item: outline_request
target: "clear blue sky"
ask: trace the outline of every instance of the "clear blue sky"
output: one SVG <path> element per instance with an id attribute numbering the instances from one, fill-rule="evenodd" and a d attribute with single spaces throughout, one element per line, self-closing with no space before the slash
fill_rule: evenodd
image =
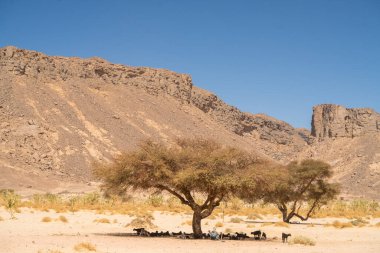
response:
<path id="1" fill-rule="evenodd" d="M 22 48 L 37 50 L 50 55 L 77 56 L 81 57 L 100 56 L 110 61 L 129 65 L 165 68 L 192 75 L 194 84 L 215 93 L 227 102 L 245 111 L 256 113 L 265 113 L 288 122 L 294 126 L 309 128 L 313 104 L 334 103 L 350 107 L 370 107 L 380 112 L 380 0 L 246 0 L 223 1 L 191 0 L 140 0 L 130 1 L 30 0 L 20 1 L 0 0 L 0 46 L 13 45 Z"/>

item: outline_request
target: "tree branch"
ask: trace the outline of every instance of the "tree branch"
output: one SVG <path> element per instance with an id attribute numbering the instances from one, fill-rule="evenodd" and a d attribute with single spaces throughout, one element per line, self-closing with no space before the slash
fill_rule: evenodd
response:
<path id="1" fill-rule="evenodd" d="M 159 189 L 168 191 L 170 193 L 180 199 L 181 203 L 186 205 L 191 206 L 189 201 L 188 201 L 181 195 L 175 191 L 166 186 L 162 185 L 157 185 L 155 186 Z"/>

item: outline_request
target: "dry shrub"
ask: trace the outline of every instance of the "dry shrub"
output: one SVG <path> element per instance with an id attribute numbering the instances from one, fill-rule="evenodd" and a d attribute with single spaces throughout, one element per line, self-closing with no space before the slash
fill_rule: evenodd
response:
<path id="1" fill-rule="evenodd" d="M 362 227 L 366 226 L 369 222 L 361 218 L 358 218 L 352 221 L 351 222 L 352 225 L 355 226 Z"/>
<path id="2" fill-rule="evenodd" d="M 62 251 L 54 249 L 49 249 L 47 250 L 38 250 L 38 252 L 36 253 L 64 253 Z"/>
<path id="3" fill-rule="evenodd" d="M 308 224 L 307 227 L 315 227 L 315 225 L 311 223 L 312 224 Z"/>
<path id="4" fill-rule="evenodd" d="M 113 223 L 118 223 L 118 221 L 119 220 L 115 219 L 114 218 Z"/>
<path id="5" fill-rule="evenodd" d="M 153 224 L 153 222 L 154 218 L 152 214 L 148 213 L 143 213 L 145 214 L 140 214 L 128 224 L 127 223 L 127 227 L 137 227 L 152 228 L 156 228 L 157 226 Z"/>
<path id="6" fill-rule="evenodd" d="M 226 228 L 224 232 L 227 233 L 231 233 L 234 231 L 230 228 Z"/>
<path id="7" fill-rule="evenodd" d="M 187 225 L 191 226 L 192 224 L 192 220 L 189 220 L 182 222 L 181 226 L 182 225 Z"/>
<path id="8" fill-rule="evenodd" d="M 68 223 L 68 219 L 64 216 L 62 215 L 60 216 L 59 216 L 58 220 L 64 223 Z"/>
<path id="9" fill-rule="evenodd" d="M 110 223 L 110 220 L 106 218 L 98 218 L 100 219 L 96 219 L 92 222 L 101 223 Z"/>
<path id="10" fill-rule="evenodd" d="M 277 227 L 284 227 L 289 228 L 289 224 L 285 222 L 276 222 L 275 225 Z"/>
<path id="11" fill-rule="evenodd" d="M 316 242 L 312 239 L 304 236 L 296 236 L 290 240 L 289 244 L 298 244 L 310 246 L 315 246 Z"/>
<path id="12" fill-rule="evenodd" d="M 255 228 L 255 225 L 251 224 L 249 224 L 248 223 L 247 228 Z"/>
<path id="13" fill-rule="evenodd" d="M 352 223 L 348 222 L 341 222 L 336 220 L 336 222 L 335 220 L 332 224 L 333 227 L 341 229 L 345 228 L 349 228 L 353 227 Z"/>
<path id="14" fill-rule="evenodd" d="M 88 242 L 82 242 L 84 243 L 80 243 L 74 246 L 74 250 L 77 251 L 92 251 L 96 252 L 96 247 L 92 244 Z"/>
<path id="15" fill-rule="evenodd" d="M 260 214 L 254 213 L 252 213 L 248 215 L 247 218 L 247 219 L 252 220 L 256 220 L 257 219 L 262 220 L 263 218 Z"/>
<path id="16" fill-rule="evenodd" d="M 265 222 L 260 226 L 263 227 L 272 225 L 272 223 L 266 222 Z"/>
<path id="17" fill-rule="evenodd" d="M 4 220 L 0 215 L 0 221 L 3 221 Z"/>
<path id="18" fill-rule="evenodd" d="M 222 227 L 225 225 L 221 222 L 217 222 L 215 225 L 215 227 Z"/>
<path id="19" fill-rule="evenodd" d="M 241 223 L 243 220 L 241 218 L 237 217 L 234 217 L 230 219 L 230 222 L 233 223 Z"/>
<path id="20" fill-rule="evenodd" d="M 49 217 L 43 217 L 41 221 L 44 222 L 50 222 L 53 220 Z"/>
<path id="21" fill-rule="evenodd" d="M 374 226 L 380 228 L 380 222 L 379 222 L 374 225 Z"/>

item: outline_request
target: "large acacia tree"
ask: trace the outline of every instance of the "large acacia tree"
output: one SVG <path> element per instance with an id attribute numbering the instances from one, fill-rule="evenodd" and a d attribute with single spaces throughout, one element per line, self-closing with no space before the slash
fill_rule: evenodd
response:
<path id="1" fill-rule="evenodd" d="M 147 190 L 166 191 L 179 199 L 181 203 L 190 207 L 193 211 L 192 228 L 196 238 L 202 235 L 201 220 L 209 216 L 218 205 L 224 200 L 241 189 L 242 184 L 249 184 L 254 190 L 255 179 L 245 180 L 248 171 L 254 170 L 254 166 L 261 162 L 252 155 L 239 149 L 223 146 L 211 140 L 195 139 L 178 139 L 174 145 L 168 146 L 148 140 L 144 142 L 134 151 L 125 153 L 118 157 L 110 164 L 103 164 L 96 166 L 95 175 L 104 182 L 103 186 L 109 191 L 122 194 L 129 190 Z M 202 201 L 197 200 L 196 194 L 203 196 Z"/>
<path id="2" fill-rule="evenodd" d="M 263 196 L 264 202 L 274 203 L 282 213 L 282 218 L 284 222 L 289 222 L 292 218 L 297 217 L 303 221 L 307 220 L 315 211 L 330 200 L 337 196 L 339 188 L 337 184 L 331 183 L 329 181 L 332 176 L 332 169 L 330 165 L 322 161 L 318 160 L 307 159 L 300 162 L 292 162 L 284 167 L 279 166 L 275 171 L 277 176 L 271 180 L 271 186 Z"/>

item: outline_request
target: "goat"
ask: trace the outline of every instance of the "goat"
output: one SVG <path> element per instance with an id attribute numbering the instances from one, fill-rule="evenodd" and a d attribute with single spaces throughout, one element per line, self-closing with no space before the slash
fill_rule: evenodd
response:
<path id="1" fill-rule="evenodd" d="M 251 238 L 245 234 L 247 233 L 240 233 L 236 232 L 235 235 L 236 233 L 237 240 L 243 240 L 247 238 Z"/>
<path id="2" fill-rule="evenodd" d="M 133 231 L 136 231 L 137 235 L 140 236 L 150 236 L 150 233 L 146 230 L 144 229 L 146 228 L 134 228 Z"/>
<path id="3" fill-rule="evenodd" d="M 267 238 L 266 234 L 264 231 L 261 236 L 261 240 L 266 240 Z"/>
<path id="4" fill-rule="evenodd" d="M 258 231 L 251 232 L 251 233 L 254 237 L 255 240 L 260 240 L 261 238 L 262 233 L 261 230 L 256 230 Z"/>
<path id="5" fill-rule="evenodd" d="M 288 237 L 292 235 L 289 233 L 290 234 L 282 233 L 282 234 L 282 242 L 284 243 L 288 241 Z"/>
<path id="6" fill-rule="evenodd" d="M 231 234 L 230 233 L 226 234 L 220 233 L 220 239 L 223 240 L 223 239 L 230 240 L 231 238 Z"/>

